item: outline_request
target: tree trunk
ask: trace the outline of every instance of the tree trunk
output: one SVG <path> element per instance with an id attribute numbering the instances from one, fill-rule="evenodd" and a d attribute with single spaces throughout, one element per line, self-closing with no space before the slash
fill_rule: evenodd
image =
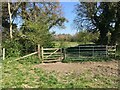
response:
<path id="1" fill-rule="evenodd" d="M 102 23 L 100 23 L 99 28 L 100 34 L 99 38 L 98 43 L 102 45 L 107 45 L 108 43 L 108 35 L 107 37 L 108 32 L 108 28 L 104 26 L 106 25 Z"/>
<path id="2" fill-rule="evenodd" d="M 118 8 L 116 15 L 116 19 L 117 17 L 116 21 L 117 20 L 115 24 L 115 30 L 110 34 L 112 34 L 111 37 L 111 45 L 115 45 L 119 39 L 120 35 L 120 3 L 118 3 L 117 10 Z"/>
<path id="3" fill-rule="evenodd" d="M 100 44 L 103 45 L 107 45 L 108 44 L 108 40 L 107 33 L 100 33 L 100 37 L 99 41 L 100 39 Z M 102 31 L 101 30 L 101 32 L 102 32 Z"/>
<path id="4" fill-rule="evenodd" d="M 10 28 L 9 27 L 10 31 L 10 38 L 12 39 L 13 38 L 12 31 L 12 16 L 10 8 L 10 2 L 8 2 L 8 8 L 9 16 Z"/>

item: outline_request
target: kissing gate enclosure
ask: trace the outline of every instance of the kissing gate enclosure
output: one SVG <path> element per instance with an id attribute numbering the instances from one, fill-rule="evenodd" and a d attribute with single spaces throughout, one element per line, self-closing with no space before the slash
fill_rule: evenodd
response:
<path id="1" fill-rule="evenodd" d="M 38 49 L 37 52 L 34 52 L 30 54 L 24 56 L 16 59 L 17 60 L 25 58 L 33 55 L 38 54 L 38 58 L 43 62 L 53 62 L 60 61 L 65 59 L 70 60 L 80 60 L 82 59 L 97 58 L 114 56 L 115 57 L 116 55 L 116 46 L 99 45 L 81 45 L 73 47 L 63 48 L 48 48 L 40 47 L 40 45 L 38 45 Z"/>

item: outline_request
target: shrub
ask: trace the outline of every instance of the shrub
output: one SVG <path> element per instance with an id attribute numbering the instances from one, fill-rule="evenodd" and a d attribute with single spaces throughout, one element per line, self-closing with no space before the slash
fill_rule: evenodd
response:
<path id="1" fill-rule="evenodd" d="M 22 47 L 19 43 L 18 41 L 14 40 L 8 40 L 7 38 L 7 40 L 3 42 L 3 46 L 6 50 L 6 57 L 16 57 L 20 55 L 21 51 L 20 51 Z"/>

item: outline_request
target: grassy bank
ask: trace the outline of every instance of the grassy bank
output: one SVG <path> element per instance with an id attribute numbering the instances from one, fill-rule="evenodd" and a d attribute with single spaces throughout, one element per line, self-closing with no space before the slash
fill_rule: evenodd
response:
<path id="1" fill-rule="evenodd" d="M 77 74 L 73 72 L 67 73 L 63 75 L 54 71 L 50 72 L 44 71 L 44 70 L 40 68 L 36 68 L 33 66 L 38 65 L 38 62 L 31 62 L 33 63 L 27 62 L 30 60 L 25 61 L 23 60 L 19 61 L 15 61 L 9 62 L 7 62 L 11 60 L 14 58 L 10 58 L 12 59 L 4 60 L 2 65 L 3 69 L 2 76 L 2 87 L 5 88 L 39 88 L 115 88 L 119 85 L 117 83 L 118 77 L 116 76 L 112 76 L 112 75 L 108 77 L 109 76 L 99 74 L 99 73 L 93 76 L 93 72 L 89 70 L 87 70 L 80 74 Z"/>

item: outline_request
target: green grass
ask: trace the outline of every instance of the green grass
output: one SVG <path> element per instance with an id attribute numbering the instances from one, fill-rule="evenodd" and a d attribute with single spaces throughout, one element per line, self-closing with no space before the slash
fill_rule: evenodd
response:
<path id="1" fill-rule="evenodd" d="M 8 62 L 9 61 L 13 60 L 15 58 L 11 58 L 11 59 L 4 60 L 2 65 L 3 69 L 2 76 L 2 88 L 35 88 L 113 88 L 117 87 L 117 82 L 116 84 L 117 78 L 117 77 L 110 76 L 110 77 L 100 75 L 100 74 L 93 76 L 92 75 L 91 71 L 86 71 L 83 73 L 79 75 L 76 74 L 71 72 L 69 75 L 67 75 L 59 76 L 58 73 L 54 72 L 46 72 L 39 68 L 34 68 L 34 65 L 38 64 L 39 62 L 35 63 L 37 62 L 31 60 L 30 58 L 28 59 L 24 59 L 24 60 Z M 36 60 L 38 59 L 33 58 Z M 32 63 L 30 63 L 31 61 Z"/>
<path id="2" fill-rule="evenodd" d="M 71 42 L 65 41 L 64 43 L 63 41 L 63 46 L 66 47 L 71 47 L 79 45 L 78 42 Z M 58 41 L 54 41 L 53 43 L 55 43 L 55 47 L 60 47 L 61 46 L 60 43 L 62 42 Z"/>
<path id="3" fill-rule="evenodd" d="M 73 47 L 78 45 L 87 44 L 94 44 L 91 42 L 84 43 L 82 42 L 74 42 L 64 41 L 60 42 L 62 41 L 53 41 L 54 44 L 55 42 L 55 47 L 61 47 L 61 43 L 62 43 L 62 47 Z"/>

